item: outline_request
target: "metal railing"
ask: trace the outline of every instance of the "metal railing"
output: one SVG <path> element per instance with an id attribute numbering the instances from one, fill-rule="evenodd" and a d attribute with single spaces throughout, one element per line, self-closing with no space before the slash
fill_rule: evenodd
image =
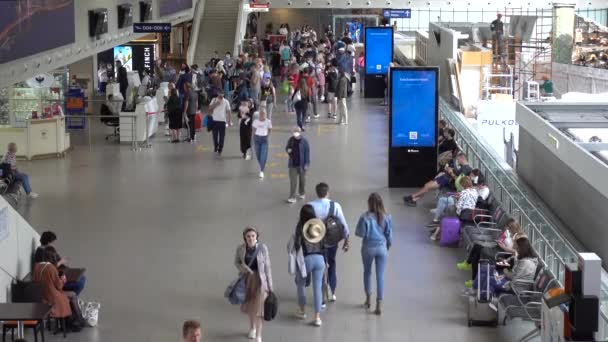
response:
<path id="1" fill-rule="evenodd" d="M 488 185 L 494 195 L 502 204 L 504 209 L 513 217 L 518 220 L 535 248 L 539 256 L 561 285 L 564 283 L 565 269 L 567 263 L 577 262 L 577 250 L 544 215 L 539 204 L 534 203 L 524 188 L 515 177 L 508 164 L 501 160 L 491 148 L 467 121 L 462 114 L 452 109 L 444 100 L 440 99 L 439 114 L 457 133 L 455 140 L 469 159 L 470 164 L 484 173 Z M 608 274 L 603 270 L 600 303 L 601 320 L 600 334 L 603 339 L 607 338 L 608 326 Z"/>
<path id="2" fill-rule="evenodd" d="M 89 148 L 92 146 L 92 142 L 91 125 L 92 127 L 91 119 L 101 119 L 126 118 L 132 120 L 131 129 L 131 135 L 132 139 L 131 144 L 131 151 L 140 151 L 141 147 L 137 140 L 136 132 L 137 124 L 137 114 L 106 115 L 85 114 L 71 114 L 65 116 L 66 120 L 70 118 L 84 118 L 87 131 Z M 148 139 L 146 138 L 145 142 L 143 147 L 149 147 Z M 148 136 L 147 131 L 147 122 L 146 125 L 146 137 Z"/>

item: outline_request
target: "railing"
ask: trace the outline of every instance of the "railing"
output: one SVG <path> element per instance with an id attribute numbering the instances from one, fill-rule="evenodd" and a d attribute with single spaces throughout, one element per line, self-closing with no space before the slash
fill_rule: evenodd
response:
<path id="1" fill-rule="evenodd" d="M 88 133 L 87 136 L 89 147 L 92 147 L 91 119 L 95 118 L 97 119 L 126 118 L 132 120 L 131 131 L 132 136 L 131 147 L 131 151 L 140 151 L 142 147 L 147 148 L 149 147 L 148 139 L 145 140 L 144 144 L 140 146 L 136 138 L 137 115 L 133 114 L 109 115 L 78 114 L 71 114 L 66 116 L 66 118 L 84 118 Z M 146 122 L 146 136 L 147 138 L 147 124 Z"/>
<path id="2" fill-rule="evenodd" d="M 200 29 L 200 24 L 202 20 L 202 16 L 199 12 L 201 8 L 204 10 L 205 0 L 197 0 L 194 6 L 193 13 L 193 23 L 191 31 L 190 40 L 188 47 L 187 55 L 186 60 L 189 65 L 194 64 L 194 60 L 197 46 L 199 33 Z"/>
<path id="3" fill-rule="evenodd" d="M 564 284 L 565 269 L 566 263 L 577 262 L 577 250 L 549 221 L 539 209 L 540 205 L 533 203 L 531 197 L 526 195 L 524 188 L 514 176 L 509 166 L 497 156 L 483 139 L 467 121 L 462 114 L 452 109 L 444 100 L 440 99 L 439 116 L 447 121 L 449 125 L 458 132 L 455 139 L 462 149 L 467 155 L 472 166 L 479 169 L 485 174 L 487 183 L 495 197 L 501 202 L 504 208 L 513 217 L 519 220 L 539 256 L 560 283 Z M 600 325 L 600 338 L 606 339 L 608 331 L 608 274 L 603 270 L 600 303 L 601 320 Z"/>

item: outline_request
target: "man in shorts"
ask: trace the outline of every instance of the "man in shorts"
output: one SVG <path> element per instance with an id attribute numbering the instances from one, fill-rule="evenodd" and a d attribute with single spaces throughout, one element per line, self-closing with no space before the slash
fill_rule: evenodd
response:
<path id="1" fill-rule="evenodd" d="M 469 164 L 466 156 L 463 152 L 459 152 L 456 157 L 457 164 L 460 166 L 457 170 L 448 166 L 445 167 L 445 171 L 440 173 L 432 180 L 428 182 L 419 190 L 413 194 L 404 197 L 403 199 L 406 205 L 414 207 L 417 205 L 417 201 L 430 191 L 448 187 L 452 179 L 455 179 L 462 174 L 468 175 L 473 171 Z"/>
<path id="2" fill-rule="evenodd" d="M 336 92 L 337 90 L 339 77 L 336 60 L 335 59 L 331 61 L 331 65 L 327 72 L 326 79 L 326 84 L 328 95 L 327 94 L 328 108 L 328 118 L 337 118 L 337 110 L 338 100 L 336 96 Z"/>

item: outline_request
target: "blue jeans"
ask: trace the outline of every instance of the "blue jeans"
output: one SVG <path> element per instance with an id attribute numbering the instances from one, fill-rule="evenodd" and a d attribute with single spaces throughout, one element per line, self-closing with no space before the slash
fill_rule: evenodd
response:
<path id="1" fill-rule="evenodd" d="M 85 286 L 86 282 L 86 277 L 83 275 L 78 281 L 74 282 L 68 282 L 64 285 L 63 290 L 64 291 L 70 291 L 76 293 L 77 297 L 82 292 Z"/>
<path id="2" fill-rule="evenodd" d="M 338 245 L 331 247 L 326 247 L 325 251 L 327 260 L 328 270 L 328 282 L 333 294 L 335 293 L 337 285 L 337 278 L 336 261 L 336 257 L 338 249 Z"/>
<path id="3" fill-rule="evenodd" d="M 307 271 L 312 277 L 312 281 L 314 300 L 314 307 L 315 313 L 321 312 L 322 299 L 323 295 L 322 290 L 322 283 L 325 266 L 325 261 L 323 256 L 319 254 L 312 254 L 305 257 L 305 263 Z M 296 281 L 298 296 L 298 302 L 301 307 L 306 306 L 306 295 L 305 291 L 306 279 L 301 277 L 299 271 L 296 276 Z"/>
<path id="4" fill-rule="evenodd" d="M 307 109 L 307 105 L 305 102 L 301 101 L 298 105 L 295 105 L 296 116 L 297 122 L 297 126 L 301 128 L 302 129 L 304 128 L 305 120 Z"/>
<path id="5" fill-rule="evenodd" d="M 434 219 L 435 221 L 439 221 L 449 207 L 455 205 L 455 201 L 454 197 L 450 196 L 445 196 L 447 197 L 440 197 L 437 202 L 437 208 Z"/>
<path id="6" fill-rule="evenodd" d="M 382 244 L 370 246 L 364 244 L 361 251 L 364 270 L 364 287 L 366 295 L 371 296 L 371 274 L 372 264 L 375 260 L 376 268 L 377 294 L 377 300 L 382 300 L 384 292 L 384 273 L 387 260 L 388 252 L 386 244 Z"/>
<path id="7" fill-rule="evenodd" d="M 21 182 L 26 194 L 30 194 L 32 191 L 31 186 L 29 181 L 29 177 L 27 174 L 19 172 L 15 172 L 14 175 L 16 180 Z"/>
<path id="8" fill-rule="evenodd" d="M 257 160 L 260 166 L 260 169 L 263 173 L 267 161 L 268 153 L 268 136 L 262 136 L 254 135 L 254 147 Z"/>

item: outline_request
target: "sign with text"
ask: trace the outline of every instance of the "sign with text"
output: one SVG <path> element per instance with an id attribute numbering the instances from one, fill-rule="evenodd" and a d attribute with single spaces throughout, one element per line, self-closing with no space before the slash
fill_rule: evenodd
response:
<path id="1" fill-rule="evenodd" d="M 393 59 L 393 27 L 367 27 L 365 30 L 365 60 L 366 74 L 371 75 L 377 74 L 384 75 L 388 73 L 388 68 Z"/>
<path id="2" fill-rule="evenodd" d="M 134 23 L 133 26 L 133 32 L 136 33 L 170 33 L 172 28 L 171 24 L 169 23 Z"/>
<path id="3" fill-rule="evenodd" d="M 384 9 L 383 12 L 383 17 L 388 18 L 395 18 L 410 19 L 411 17 L 411 9 Z"/>

